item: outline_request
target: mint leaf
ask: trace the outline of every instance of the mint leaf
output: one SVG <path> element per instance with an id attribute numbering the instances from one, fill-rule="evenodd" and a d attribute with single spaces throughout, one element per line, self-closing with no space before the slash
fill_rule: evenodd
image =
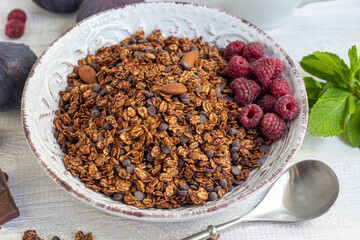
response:
<path id="1" fill-rule="evenodd" d="M 312 75 L 321 79 L 335 83 L 341 87 L 344 88 L 348 87 L 345 84 L 342 79 L 342 76 L 339 74 L 331 67 L 326 63 L 319 59 L 313 54 L 304 57 L 303 58 L 300 62 L 300 66 L 307 72 Z"/>
<path id="2" fill-rule="evenodd" d="M 306 90 L 308 98 L 309 106 L 312 107 L 318 99 L 320 95 L 320 93 L 325 84 L 326 83 L 316 81 L 314 78 L 310 77 L 304 77 L 303 79 L 305 83 Z"/>
<path id="3" fill-rule="evenodd" d="M 355 146 L 360 147 L 360 106 L 356 109 L 355 113 L 350 116 L 347 127 L 347 135 L 350 142 L 353 146 Z"/>
<path id="4" fill-rule="evenodd" d="M 332 53 L 326 52 L 314 52 L 314 56 L 320 60 L 339 75 L 341 76 L 341 80 L 346 83 L 349 81 L 350 70 L 349 68 L 341 58 L 337 55 Z"/>
<path id="5" fill-rule="evenodd" d="M 359 68 L 360 64 L 360 59 L 359 59 L 356 46 L 354 45 L 349 49 L 348 54 L 350 61 L 350 81 L 351 83 L 355 75 Z M 360 80 L 359 78 L 358 80 Z"/>
<path id="6" fill-rule="evenodd" d="M 345 122 L 351 108 L 348 104 L 348 100 L 350 93 L 346 91 L 342 90 L 338 88 L 329 88 L 318 100 L 312 108 L 310 113 L 309 122 L 310 131 L 311 135 L 324 136 L 324 137 L 337 135 L 341 133 L 345 130 Z"/>

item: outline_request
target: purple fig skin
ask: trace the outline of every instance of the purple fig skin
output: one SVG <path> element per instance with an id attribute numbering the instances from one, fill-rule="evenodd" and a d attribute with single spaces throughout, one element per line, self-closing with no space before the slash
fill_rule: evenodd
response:
<path id="1" fill-rule="evenodd" d="M 1 82 L 0 83 L 2 85 L 7 85 L 2 89 L 6 89 L 12 97 L 13 102 L 20 102 L 23 88 L 29 73 L 37 59 L 37 57 L 31 50 L 28 46 L 21 43 L 5 42 L 0 42 L 0 61 L 2 65 L 6 71 L 0 71 Z M 7 95 L 4 91 L 0 91 L 0 95 L 4 95 L 3 96 L 3 100 L 1 96 L 0 97 L 0 104 L 6 100 Z"/>
<path id="2" fill-rule="evenodd" d="M 127 4 L 144 2 L 144 0 L 84 0 L 80 7 L 79 12 L 78 10 L 76 22 L 78 22 L 92 15 L 97 13 L 108 9 L 117 7 L 122 6 Z"/>
<path id="3" fill-rule="evenodd" d="M 11 100 L 11 94 L 13 90 L 12 83 L 11 79 L 8 76 L 7 68 L 3 62 L 1 60 L 0 63 L 0 106 L 2 106 L 8 104 Z"/>
<path id="4" fill-rule="evenodd" d="M 51 12 L 58 13 L 68 13 L 75 12 L 79 7 L 83 0 L 33 0 L 36 4 L 42 8 Z M 99 0 L 94 0 L 97 1 Z"/>
<path id="5" fill-rule="evenodd" d="M 13 82 L 15 87 L 20 88 L 24 86 L 25 82 L 30 71 L 37 59 L 37 57 L 28 46 L 21 43 L 5 42 L 0 42 L 0 57 L 7 68 L 8 74 L 10 78 L 11 78 Z"/>

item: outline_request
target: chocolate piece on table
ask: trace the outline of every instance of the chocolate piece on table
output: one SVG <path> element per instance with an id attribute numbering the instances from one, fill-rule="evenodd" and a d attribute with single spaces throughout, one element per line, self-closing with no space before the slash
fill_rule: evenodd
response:
<path id="1" fill-rule="evenodd" d="M 0 225 L 2 225 L 11 220 L 17 217 L 21 214 L 20 213 L 12 197 L 8 186 L 6 180 L 5 174 L 0 170 Z"/>

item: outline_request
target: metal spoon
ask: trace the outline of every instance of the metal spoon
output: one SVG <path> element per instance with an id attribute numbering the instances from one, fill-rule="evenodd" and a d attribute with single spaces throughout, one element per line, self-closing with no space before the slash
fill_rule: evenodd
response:
<path id="1" fill-rule="evenodd" d="M 210 237 L 214 238 L 218 236 L 219 232 L 236 224 L 248 221 L 264 221 L 287 222 L 295 222 L 309 220 L 318 217 L 327 212 L 337 199 L 339 192 L 339 183 L 336 175 L 330 167 L 324 163 L 316 160 L 304 160 L 293 165 L 287 169 L 273 185 L 265 197 L 255 209 L 248 214 L 244 216 L 216 226 L 211 225 L 205 230 L 182 240 L 202 240 Z"/>

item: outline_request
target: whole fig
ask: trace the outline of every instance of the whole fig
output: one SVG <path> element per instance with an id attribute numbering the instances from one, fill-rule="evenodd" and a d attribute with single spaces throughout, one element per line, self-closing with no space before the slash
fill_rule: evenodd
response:
<path id="1" fill-rule="evenodd" d="M 0 106 L 4 105 L 10 101 L 11 97 L 12 87 L 12 83 L 8 76 L 7 68 L 3 62 L 1 60 L 0 63 Z"/>
<path id="2" fill-rule="evenodd" d="M 26 80 L 29 73 L 37 59 L 36 55 L 34 54 L 28 46 L 21 43 L 4 42 L 0 42 L 0 60 L 1 64 L 0 73 L 1 81 L 0 79 L 1 88 L 3 89 L 7 89 L 13 101 L 20 102 L 21 96 L 22 91 Z M 6 99 L 7 94 L 0 97 L 0 106 L 4 104 L 1 100 Z M 0 94 L 5 94 L 4 90 L 0 90 Z"/>
<path id="3" fill-rule="evenodd" d="M 79 7 L 83 0 L 33 0 L 35 3 L 44 9 L 52 12 L 59 13 L 68 13 L 75 12 Z"/>
<path id="4" fill-rule="evenodd" d="M 137 3 L 144 2 L 144 0 L 84 0 L 82 4 L 81 3 L 80 8 L 78 12 L 76 21 L 78 22 L 96 13 L 112 8 L 132 3 Z"/>

